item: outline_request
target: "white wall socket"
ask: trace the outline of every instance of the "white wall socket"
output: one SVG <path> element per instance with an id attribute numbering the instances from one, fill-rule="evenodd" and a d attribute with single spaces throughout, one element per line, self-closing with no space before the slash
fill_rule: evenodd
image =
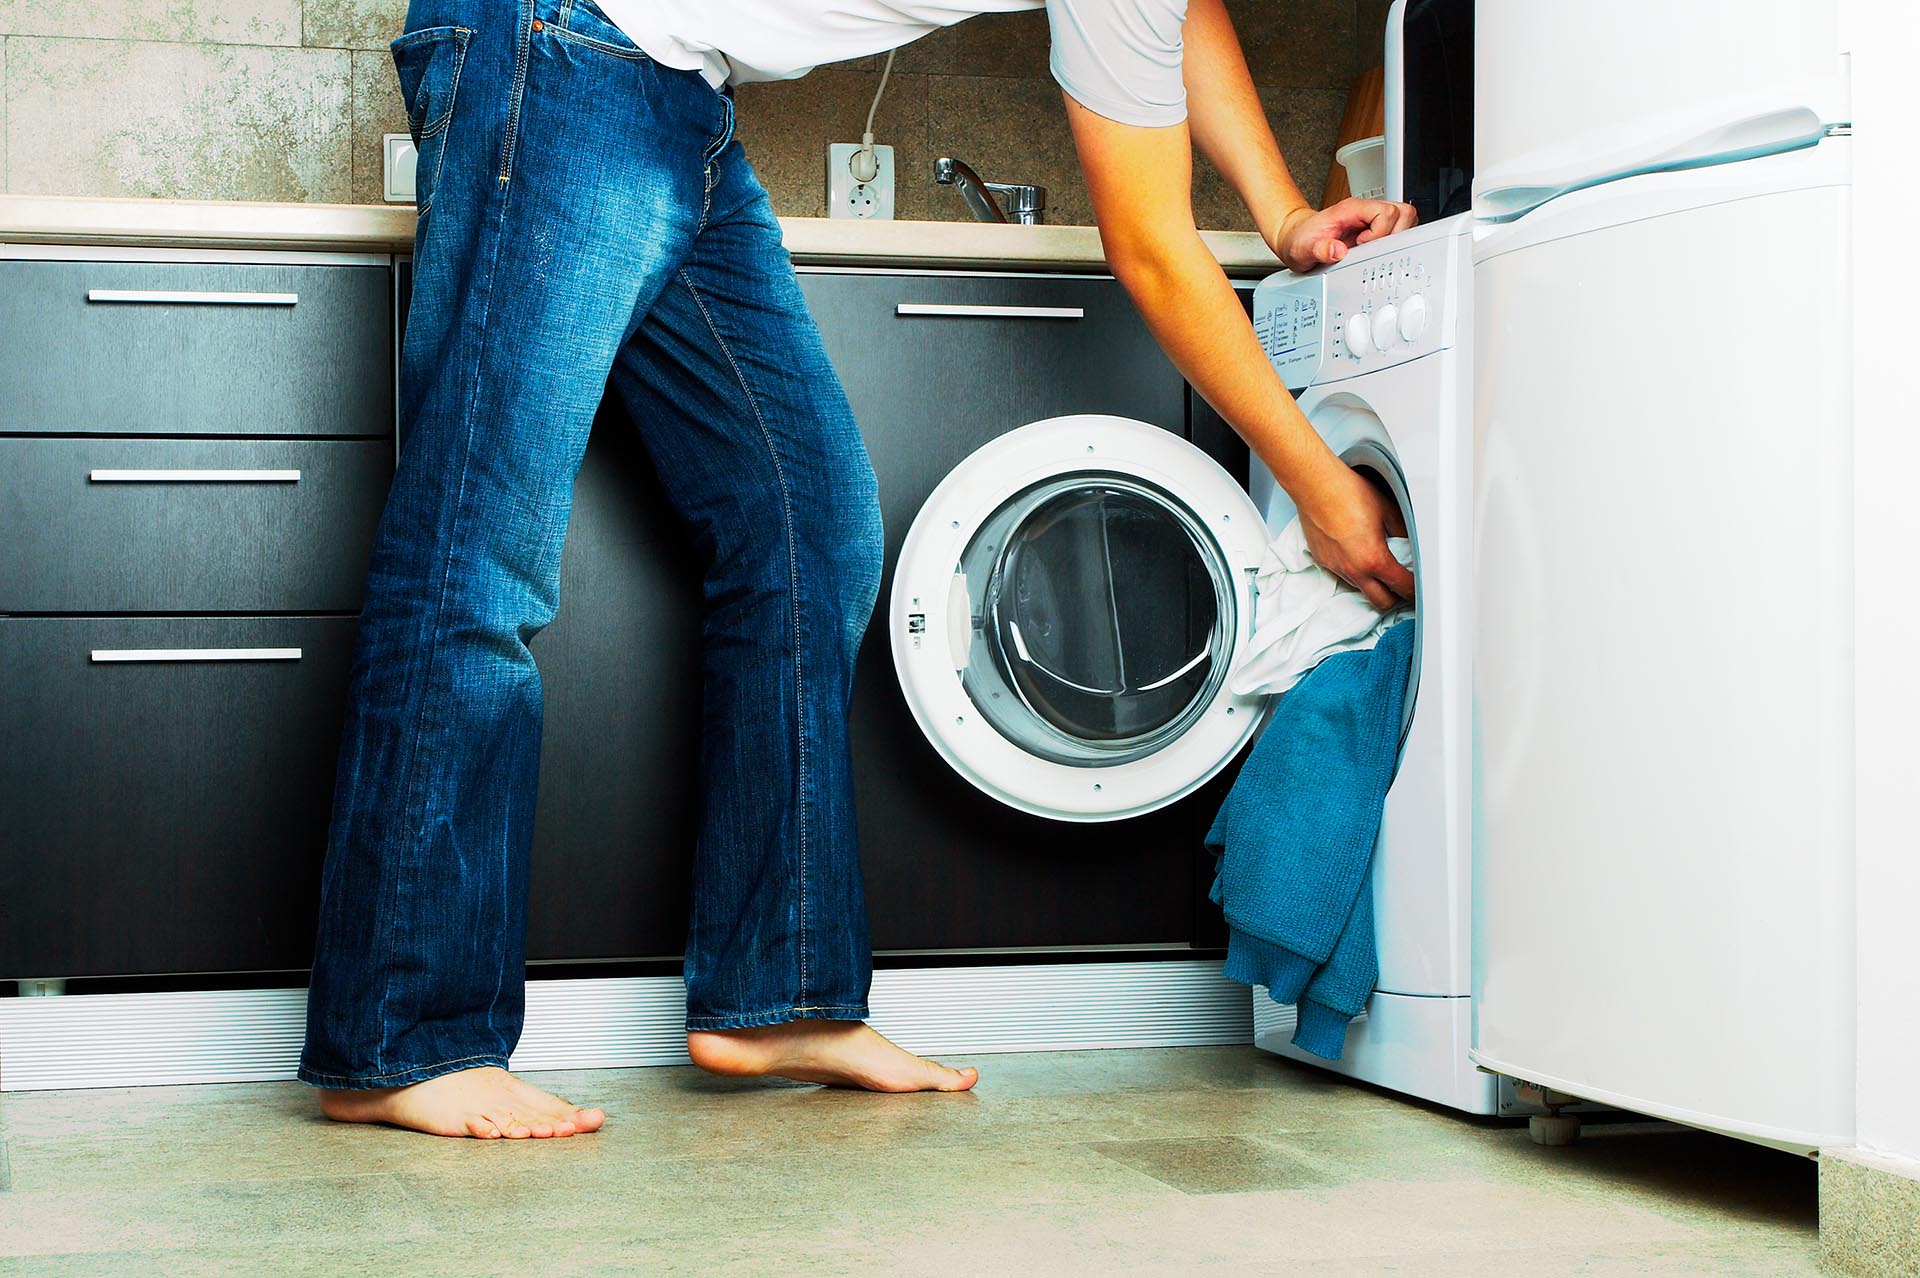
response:
<path id="1" fill-rule="evenodd" d="M 384 199 L 390 202 L 414 202 L 416 193 L 417 150 L 410 135 L 405 133 L 383 134 L 384 150 Z"/>
<path id="2" fill-rule="evenodd" d="M 893 147 L 877 144 L 873 149 L 879 166 L 873 181 L 866 183 L 857 182 L 849 165 L 860 145 L 835 143 L 829 146 L 827 169 L 828 214 L 833 218 L 858 218 L 891 220 L 894 216 L 894 166 Z"/>

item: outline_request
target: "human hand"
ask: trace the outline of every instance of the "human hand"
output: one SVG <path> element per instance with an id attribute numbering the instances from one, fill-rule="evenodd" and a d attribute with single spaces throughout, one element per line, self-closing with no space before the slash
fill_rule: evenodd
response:
<path id="1" fill-rule="evenodd" d="M 1404 518 L 1392 499 L 1350 467 L 1336 461 L 1313 491 L 1295 497 L 1307 544 L 1316 562 L 1362 592 L 1376 609 L 1384 611 L 1415 598 L 1414 575 L 1394 557 L 1386 544 L 1386 538 L 1407 536 Z"/>
<path id="2" fill-rule="evenodd" d="M 1342 260 L 1350 248 L 1414 226 L 1418 216 L 1411 205 L 1374 199 L 1347 198 L 1321 211 L 1303 206 L 1284 217 L 1268 244 L 1290 271 L 1303 272 Z"/>

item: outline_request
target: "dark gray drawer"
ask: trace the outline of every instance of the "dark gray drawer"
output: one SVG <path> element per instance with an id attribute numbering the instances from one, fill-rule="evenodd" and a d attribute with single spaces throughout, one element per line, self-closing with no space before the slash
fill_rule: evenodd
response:
<path id="1" fill-rule="evenodd" d="M 8 353 L 0 365 L 0 433 L 227 435 L 379 435 L 391 433 L 394 414 L 390 271 L 386 266 L 0 261 L 0 344 Z"/>
<path id="2" fill-rule="evenodd" d="M 352 618 L 0 618 L 0 813 L 0 978 L 303 968 L 309 963 L 334 766 L 356 623 Z M 172 660 L 97 661 L 97 650 L 297 649 L 297 660 L 196 660 L 189 650 Z"/>
<path id="3" fill-rule="evenodd" d="M 93 612 L 355 611 L 360 606 L 372 540 L 393 469 L 390 441 L 184 440 L 0 438 L 0 599 L 0 612 L 72 613 Z"/>

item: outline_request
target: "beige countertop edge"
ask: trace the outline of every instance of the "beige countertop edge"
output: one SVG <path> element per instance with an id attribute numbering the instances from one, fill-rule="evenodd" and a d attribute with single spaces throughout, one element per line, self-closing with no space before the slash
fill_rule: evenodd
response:
<path id="1" fill-rule="evenodd" d="M 0 242 L 162 246 L 386 252 L 411 247 L 415 217 L 408 206 L 207 201 L 20 195 L 0 195 Z M 1028 226 L 949 222 L 872 222 L 786 217 L 781 222 L 788 251 L 802 262 L 840 265 L 950 267 L 1006 267 L 1096 270 L 1105 265 L 1097 230 L 1083 226 Z M 1225 269 L 1236 275 L 1265 275 L 1279 266 L 1258 235 L 1248 232 L 1208 231 L 1202 236 Z"/>

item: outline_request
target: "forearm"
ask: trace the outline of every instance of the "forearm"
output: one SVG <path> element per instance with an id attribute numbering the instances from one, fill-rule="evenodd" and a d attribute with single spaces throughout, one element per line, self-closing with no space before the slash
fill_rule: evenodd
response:
<path id="1" fill-rule="evenodd" d="M 1291 176 L 1260 102 L 1236 34 L 1222 0 L 1190 0 L 1183 35 L 1183 75 L 1192 140 L 1240 196 L 1268 244 L 1278 243 L 1282 224 L 1289 216 L 1312 209 Z"/>
<path id="2" fill-rule="evenodd" d="M 1159 236 L 1154 243 L 1107 249 L 1113 268 L 1162 348 L 1205 399 L 1239 433 L 1284 489 L 1296 498 L 1315 489 L 1339 463 L 1297 407 L 1266 356 L 1248 322 L 1241 301 L 1196 231 Z"/>

